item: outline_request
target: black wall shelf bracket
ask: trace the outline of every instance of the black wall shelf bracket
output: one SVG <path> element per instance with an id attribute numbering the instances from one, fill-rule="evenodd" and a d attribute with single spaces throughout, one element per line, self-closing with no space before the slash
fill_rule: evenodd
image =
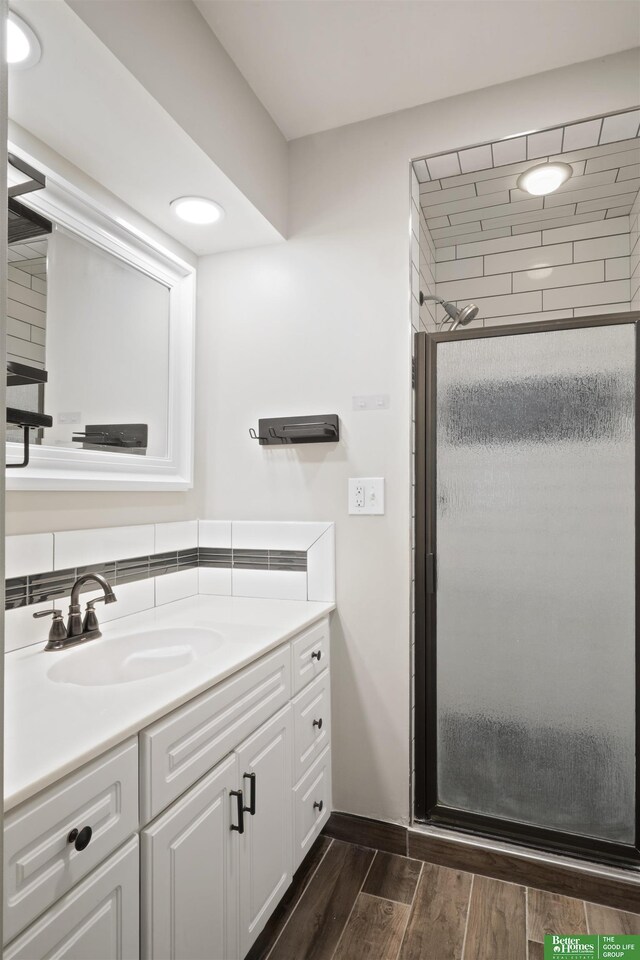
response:
<path id="1" fill-rule="evenodd" d="M 25 161 L 10 152 L 7 156 L 8 161 L 11 165 L 29 178 L 28 180 L 8 187 L 8 196 L 11 198 L 42 189 L 46 186 L 46 179 L 44 175 Z"/>
<path id="2" fill-rule="evenodd" d="M 330 415 L 312 415 L 306 416 L 259 419 L 257 434 L 254 428 L 250 428 L 249 434 L 252 439 L 259 441 L 260 445 L 278 445 L 300 443 L 337 442 L 339 438 L 339 415 Z"/>
<path id="3" fill-rule="evenodd" d="M 52 426 L 53 421 L 51 416 L 35 411 L 6 407 L 6 423 L 23 428 L 23 460 L 19 462 L 7 463 L 6 468 L 23 468 L 29 465 L 30 449 L 30 429 L 38 429 Z M 46 371 L 12 361 L 7 361 L 7 387 L 12 386 L 32 384 L 40 385 L 47 382 L 48 376 Z"/>

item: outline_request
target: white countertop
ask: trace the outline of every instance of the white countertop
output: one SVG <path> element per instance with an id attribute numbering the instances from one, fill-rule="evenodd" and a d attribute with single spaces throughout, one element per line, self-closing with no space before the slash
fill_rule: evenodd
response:
<path id="1" fill-rule="evenodd" d="M 78 767 L 140 731 L 144 727 L 278 646 L 334 609 L 333 603 L 206 596 L 195 596 L 104 624 L 101 628 L 104 636 L 63 652 L 44 652 L 49 621 L 43 621 L 43 643 L 5 655 L 5 757 L 4 790 L 5 812 Z M 55 682 L 47 673 L 65 658 L 87 657 L 101 645 L 109 645 L 110 639 L 151 629 L 194 627 L 216 630 L 225 640 L 208 654 L 172 672 L 124 683 L 92 686 Z"/>

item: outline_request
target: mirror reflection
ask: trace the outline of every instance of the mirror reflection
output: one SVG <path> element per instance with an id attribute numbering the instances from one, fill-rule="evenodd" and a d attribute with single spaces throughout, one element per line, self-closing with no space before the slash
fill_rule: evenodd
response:
<path id="1" fill-rule="evenodd" d="M 48 382 L 9 386 L 10 406 L 51 415 L 53 427 L 36 431 L 31 440 L 41 445 L 159 457 L 167 456 L 168 416 L 170 290 L 166 286 L 91 242 L 53 223 L 49 234 L 41 224 L 20 230 L 16 221 L 13 241 L 8 246 L 8 361 L 48 370 Z M 22 431 L 8 426 L 8 440 L 21 442 Z"/>

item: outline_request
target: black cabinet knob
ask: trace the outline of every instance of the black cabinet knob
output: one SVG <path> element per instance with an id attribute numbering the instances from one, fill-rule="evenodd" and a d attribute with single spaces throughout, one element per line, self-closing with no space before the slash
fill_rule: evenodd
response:
<path id="1" fill-rule="evenodd" d="M 317 726 L 318 730 L 321 730 L 323 725 L 323 719 L 321 718 L 318 720 L 313 719 L 313 726 Z"/>
<path id="2" fill-rule="evenodd" d="M 319 809 L 317 810 L 321 813 L 323 809 L 324 805 L 323 801 L 322 800 L 318 802 L 316 800 L 313 805 L 314 809 Z"/>
<path id="3" fill-rule="evenodd" d="M 92 836 L 92 829 L 90 826 L 86 826 L 79 831 L 77 829 L 73 829 L 68 836 L 68 843 L 74 843 L 76 851 L 83 851 L 90 843 Z"/>
<path id="4" fill-rule="evenodd" d="M 322 654 L 321 650 L 319 651 L 313 651 L 310 658 L 319 660 L 320 661 Z"/>

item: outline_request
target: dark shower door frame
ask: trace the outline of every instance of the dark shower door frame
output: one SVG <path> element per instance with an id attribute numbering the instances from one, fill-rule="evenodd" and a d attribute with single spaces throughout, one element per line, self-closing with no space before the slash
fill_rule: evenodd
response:
<path id="1" fill-rule="evenodd" d="M 536 322 L 431 334 L 419 333 L 415 335 L 415 616 L 415 745 L 414 814 L 415 820 L 487 837 L 614 864 L 638 865 L 640 858 L 640 510 L 640 311 L 571 320 Z M 436 530 L 436 360 L 438 343 L 624 324 L 636 324 L 635 546 L 636 694 L 636 805 L 635 846 L 622 844 L 469 812 L 444 805 L 438 802 L 437 758 L 437 586 L 435 582 Z"/>

